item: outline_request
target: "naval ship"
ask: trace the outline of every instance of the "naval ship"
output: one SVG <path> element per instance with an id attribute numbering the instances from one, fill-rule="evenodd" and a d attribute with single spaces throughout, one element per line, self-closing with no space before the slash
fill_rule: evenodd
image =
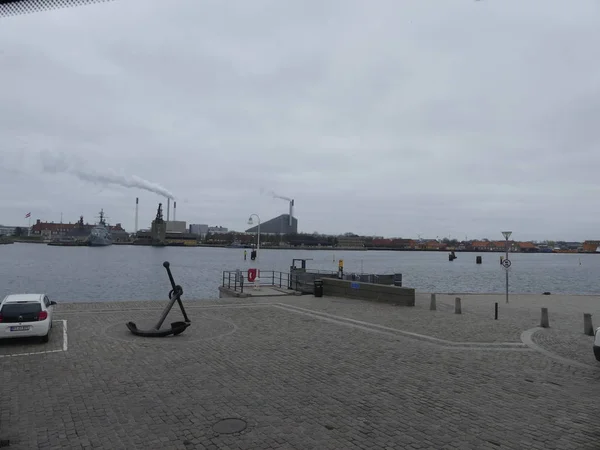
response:
<path id="1" fill-rule="evenodd" d="M 99 222 L 91 231 L 88 241 L 89 246 L 108 246 L 113 244 L 113 240 L 111 232 L 107 224 L 106 223 L 104 213 L 102 208 L 99 214 Z"/>

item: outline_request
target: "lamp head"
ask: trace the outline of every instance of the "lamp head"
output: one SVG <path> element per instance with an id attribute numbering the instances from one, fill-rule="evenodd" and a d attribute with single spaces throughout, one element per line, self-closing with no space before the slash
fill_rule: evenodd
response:
<path id="1" fill-rule="evenodd" d="M 248 221 L 247 222 L 248 225 L 252 225 L 253 223 L 252 217 L 249 217 Z"/>

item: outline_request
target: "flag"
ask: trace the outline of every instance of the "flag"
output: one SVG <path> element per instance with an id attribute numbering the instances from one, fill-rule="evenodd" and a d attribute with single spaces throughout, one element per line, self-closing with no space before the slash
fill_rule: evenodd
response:
<path id="1" fill-rule="evenodd" d="M 31 215 L 31 214 L 29 211 L 25 216 L 25 218 L 29 218 Z"/>

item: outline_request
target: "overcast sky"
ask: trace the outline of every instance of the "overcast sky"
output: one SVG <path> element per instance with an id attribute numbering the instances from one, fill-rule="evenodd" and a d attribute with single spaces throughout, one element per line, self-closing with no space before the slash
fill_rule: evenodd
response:
<path id="1" fill-rule="evenodd" d="M 26 213 L 46 221 L 76 221 L 81 214 L 92 223 L 100 208 L 127 229 L 133 230 L 135 198 L 140 197 L 140 227 L 148 227 L 163 196 L 141 189 L 83 180 L 88 174 L 171 192 L 177 200 L 177 219 L 244 230 L 249 214 L 258 213 L 263 221 L 288 211 L 287 202 L 269 196 L 269 191 L 295 199 L 300 231 L 413 237 L 502 238 L 500 230 L 512 229 L 514 239 L 600 239 L 600 52 L 600 4 L 595 0 L 427 0 L 269 0 L 171 0 L 121 0 L 0 19 L 0 224 L 27 225 Z"/>

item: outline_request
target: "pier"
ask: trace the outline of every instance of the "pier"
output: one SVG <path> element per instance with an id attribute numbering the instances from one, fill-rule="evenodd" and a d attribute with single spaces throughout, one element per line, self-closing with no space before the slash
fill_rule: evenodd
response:
<path id="1" fill-rule="evenodd" d="M 124 327 L 127 320 L 153 323 L 164 306 L 161 302 L 59 303 L 50 343 L 0 342 L 0 395 L 3 399 L 0 420 L 0 440 L 10 443 L 10 449 L 53 448 L 169 449 L 282 448 L 512 448 L 595 448 L 600 429 L 596 416 L 600 369 L 592 354 L 592 338 L 582 332 L 582 311 L 600 318 L 599 296 L 513 296 L 509 305 L 500 304 L 498 320 L 494 320 L 494 304 L 504 297 L 492 295 L 437 294 L 437 310 L 430 311 L 430 295 L 418 293 L 414 307 L 325 296 L 299 295 L 185 301 L 192 325 L 183 335 L 160 339 L 136 337 Z M 539 329 L 540 307 L 550 310 L 550 328 Z M 455 296 L 462 297 L 462 314 L 454 314 Z"/>

